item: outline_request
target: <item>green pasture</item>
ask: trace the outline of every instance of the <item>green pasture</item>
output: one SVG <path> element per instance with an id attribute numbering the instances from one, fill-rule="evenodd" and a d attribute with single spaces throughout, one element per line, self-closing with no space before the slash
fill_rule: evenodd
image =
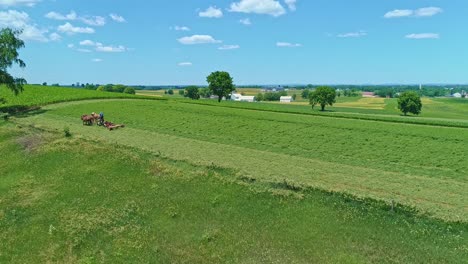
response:
<path id="1" fill-rule="evenodd" d="M 1 122 L 0 127 L 0 152 L 9 154 L 0 160 L 2 179 L 0 183 L 0 263 L 113 263 L 117 262 L 136 263 L 216 263 L 225 262 L 248 263 L 437 263 L 445 262 L 461 263 L 468 257 L 466 225 L 449 224 L 405 213 L 404 209 L 397 207 L 392 212 L 389 206 L 372 202 L 358 201 L 336 194 L 329 194 L 318 191 L 299 191 L 286 184 L 270 185 L 268 191 L 256 185 L 252 179 L 240 177 L 235 170 L 223 169 L 213 165 L 204 166 L 165 157 L 165 153 L 158 154 L 103 141 L 92 137 L 93 133 L 66 138 L 59 132 L 48 132 L 41 129 Z M 132 135 L 124 129 L 106 133 Z"/>
<path id="2" fill-rule="evenodd" d="M 13 106 L 24 109 L 34 106 L 41 106 L 0 119 L 0 263 L 100 263 L 104 262 L 221 263 L 464 263 L 468 257 L 468 161 L 468 139 L 467 101 L 450 99 L 424 99 L 426 113 L 419 117 L 403 117 L 396 111 L 396 100 L 338 99 L 337 105 L 324 114 L 306 105 L 259 103 L 214 102 L 210 100 L 141 100 L 154 98 L 100 92 L 65 88 L 32 86 L 17 98 L 4 89 L 0 89 L 0 96 L 8 100 L 3 109 Z M 113 131 L 95 126 L 82 126 L 80 115 L 103 111 L 107 120 L 127 127 Z M 72 137 L 65 137 L 65 128 L 71 132 Z"/>
<path id="3" fill-rule="evenodd" d="M 466 196 L 468 168 L 464 158 L 468 156 L 468 129 L 417 125 L 316 116 L 301 115 L 189 104 L 175 101 L 121 100 L 102 100 L 58 104 L 42 108 L 45 113 L 23 117 L 13 118 L 13 122 L 25 125 L 33 125 L 49 130 L 60 130 L 65 126 L 78 135 L 121 145 L 129 146 L 164 155 L 168 158 L 205 165 L 214 165 L 235 170 L 240 174 L 264 182 L 280 182 L 285 180 L 300 186 L 347 193 L 360 197 L 371 198 L 387 202 L 391 201 L 415 208 L 422 214 L 427 214 L 450 221 L 468 221 L 467 200 Z M 81 114 L 91 112 L 105 112 L 106 119 L 124 124 L 128 127 L 115 133 L 110 133 L 102 128 L 82 126 L 79 119 Z"/>
<path id="4" fill-rule="evenodd" d="M 53 103 L 78 100 L 91 99 L 116 98 L 136 98 L 136 96 L 122 93 L 100 92 L 91 90 L 45 86 L 35 85 L 26 85 L 23 92 L 16 96 L 9 90 L 6 87 L 0 86 L 0 112 L 4 111 L 19 110 L 33 106 L 40 106 Z"/>

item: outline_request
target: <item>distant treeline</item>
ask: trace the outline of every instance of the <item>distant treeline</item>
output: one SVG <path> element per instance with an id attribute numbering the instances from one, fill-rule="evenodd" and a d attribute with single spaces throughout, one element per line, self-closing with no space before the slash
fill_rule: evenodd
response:
<path id="1" fill-rule="evenodd" d="M 119 93 L 134 94 L 136 93 L 135 89 L 132 87 L 127 86 L 119 84 L 115 85 L 112 84 L 102 85 L 87 84 L 83 87 L 84 89 L 93 90 L 102 91 Z"/>

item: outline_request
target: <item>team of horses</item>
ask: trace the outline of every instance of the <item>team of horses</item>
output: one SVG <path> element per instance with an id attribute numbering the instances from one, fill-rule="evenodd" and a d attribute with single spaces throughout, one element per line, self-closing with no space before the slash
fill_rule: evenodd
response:
<path id="1" fill-rule="evenodd" d="M 94 113 L 90 114 L 92 115 L 86 115 L 86 114 L 81 116 L 81 120 L 83 121 L 83 125 L 91 126 L 95 124 L 100 125 L 98 126 L 103 126 L 110 130 L 117 129 L 115 128 L 125 127 L 125 126 L 120 124 L 116 124 L 106 121 L 104 121 L 104 119 L 101 115 Z"/>
<path id="2" fill-rule="evenodd" d="M 93 113 L 90 115 L 86 115 L 86 114 L 81 116 L 81 120 L 83 121 L 83 125 L 87 125 L 90 126 L 96 123 L 97 123 L 98 125 L 101 120 L 100 115 L 96 114 L 97 113 Z"/>

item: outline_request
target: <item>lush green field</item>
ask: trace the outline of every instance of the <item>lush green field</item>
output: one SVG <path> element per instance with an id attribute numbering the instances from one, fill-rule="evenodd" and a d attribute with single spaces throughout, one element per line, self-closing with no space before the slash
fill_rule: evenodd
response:
<path id="1" fill-rule="evenodd" d="M 349 193 L 359 197 L 368 197 L 388 202 L 393 201 L 416 208 L 421 212 L 451 221 L 468 221 L 467 200 L 466 196 L 468 167 L 465 159 L 468 155 L 468 129 L 431 126 L 426 126 L 303 115 L 299 115 L 189 104 L 173 101 L 120 100 L 114 101 L 99 101 L 87 101 L 59 104 L 44 108 L 45 113 L 13 120 L 21 124 L 31 124 L 48 129 L 60 130 L 65 126 L 69 126 L 72 132 L 91 138 L 133 147 L 156 153 L 160 153 L 172 159 L 207 165 L 211 164 L 235 170 L 241 175 L 269 184 L 285 180 L 301 186 Z M 79 121 L 79 115 L 93 111 L 106 113 L 106 118 L 114 122 L 127 124 L 127 128 L 117 133 L 112 133 L 96 127 L 83 127 Z"/>
<path id="2" fill-rule="evenodd" d="M 462 100 L 434 99 L 427 117 L 402 117 L 392 113 L 396 104 L 394 100 L 341 99 L 332 112 L 320 113 L 307 106 L 260 103 L 245 103 L 179 100 L 106 99 L 82 100 L 108 94 L 92 91 L 52 88 L 50 97 L 38 86 L 26 97 L 18 97 L 17 105 L 40 105 L 60 101 L 81 100 L 48 105 L 39 110 L 11 115 L 8 121 L 0 121 L 0 172 L 0 262 L 34 263 L 41 262 L 93 263 L 98 262 L 246 262 L 311 263 L 463 263 L 468 257 L 468 162 L 468 121 L 462 118 L 468 105 Z M 127 125 L 122 129 L 108 132 L 105 128 L 82 126 L 80 114 L 102 111 L 107 120 Z M 70 128 L 72 138 L 64 138 L 64 127 Z M 444 111 L 459 114 L 443 115 Z"/>
<path id="3" fill-rule="evenodd" d="M 388 206 L 373 202 L 361 202 L 339 195 L 328 194 L 318 191 L 296 190 L 285 184 L 271 185 L 267 191 L 251 180 L 239 178 L 236 171 L 178 161 L 133 148 L 129 149 L 76 134 L 71 138 L 66 138 L 60 133 L 49 133 L 26 126 L 19 128 L 4 122 L 0 124 L 0 153 L 9 153 L 0 160 L 1 179 L 0 184 L 0 262 L 5 263 L 122 263 L 218 263 L 223 262 L 256 263 L 463 263 L 468 257 L 467 227 L 456 223 L 449 225 L 438 221 L 407 214 L 398 207 L 392 213 Z M 130 135 L 124 129 L 106 133 Z"/>
<path id="4" fill-rule="evenodd" d="M 16 96 L 5 87 L 0 86 L 0 99 L 6 100 L 4 103 L 0 102 L 0 112 L 21 109 L 32 106 L 40 106 L 52 103 L 70 101 L 88 99 L 117 98 L 136 98 L 132 95 L 119 93 L 99 92 L 91 90 L 67 88 L 33 85 L 26 85 L 23 92 Z"/>
<path id="5" fill-rule="evenodd" d="M 179 90 L 174 90 L 174 94 L 173 95 L 165 94 L 165 90 L 138 90 L 136 91 L 137 95 L 149 96 L 150 97 L 157 97 L 176 98 L 184 98 L 183 96 L 179 95 Z"/>

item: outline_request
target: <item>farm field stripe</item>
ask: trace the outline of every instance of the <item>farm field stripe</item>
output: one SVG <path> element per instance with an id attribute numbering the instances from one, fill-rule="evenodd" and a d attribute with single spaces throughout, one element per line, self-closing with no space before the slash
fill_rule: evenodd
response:
<path id="1" fill-rule="evenodd" d="M 326 118 L 332 118 L 351 119 L 365 121 L 372 121 L 394 123 L 410 124 L 414 125 L 433 126 L 464 128 L 468 128 L 468 121 L 455 119 L 430 118 L 418 117 L 416 119 L 409 117 L 404 120 L 400 117 L 388 115 L 378 114 L 351 113 L 343 112 L 321 113 L 293 111 L 282 109 L 266 109 L 258 108 L 242 104 L 242 106 L 226 105 L 224 104 L 216 105 L 210 102 L 195 102 L 184 100 L 178 100 L 179 102 L 189 104 L 203 105 L 215 107 L 250 110 L 257 111 L 279 113 L 303 115 L 312 116 L 316 116 Z"/>
<path id="2" fill-rule="evenodd" d="M 81 138 L 134 147 L 162 155 L 175 160 L 181 160 L 204 165 L 215 165 L 240 171 L 238 176 L 247 176 L 268 182 L 275 181 L 280 182 L 286 179 L 298 184 L 333 191 L 347 193 L 360 197 L 365 197 L 387 201 L 395 200 L 401 204 L 417 208 L 420 212 L 427 213 L 443 220 L 467 222 L 468 216 L 466 193 L 468 183 L 450 179 L 442 179 L 396 173 L 305 158 L 229 145 L 220 144 L 153 132 L 139 129 L 128 128 L 111 132 L 95 127 L 84 127 L 69 118 L 55 115 L 47 116 L 41 114 L 24 119 L 17 119 L 19 124 L 33 124 L 40 128 L 61 130 L 64 124 L 70 125 L 71 131 Z M 134 139 L 132 135 L 138 135 L 138 140 Z"/>

